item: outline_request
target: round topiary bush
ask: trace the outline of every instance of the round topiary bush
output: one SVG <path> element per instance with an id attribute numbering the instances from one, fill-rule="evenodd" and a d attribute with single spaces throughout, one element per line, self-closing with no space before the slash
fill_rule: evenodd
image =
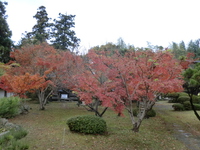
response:
<path id="1" fill-rule="evenodd" d="M 185 101 L 183 104 L 185 110 L 191 110 L 192 109 L 191 106 L 190 101 Z"/>
<path id="2" fill-rule="evenodd" d="M 176 104 L 172 105 L 173 109 L 176 111 L 184 111 L 185 109 L 183 105 L 184 104 L 177 103 L 179 104 Z"/>
<path id="3" fill-rule="evenodd" d="M 200 104 L 200 97 L 195 95 L 193 95 L 192 99 L 193 103 L 198 104 Z"/>
<path id="4" fill-rule="evenodd" d="M 71 131 L 80 132 L 78 133 L 95 134 L 102 134 L 106 132 L 107 130 L 107 126 L 105 120 L 102 119 L 102 118 L 95 116 L 87 115 L 83 115 L 85 116 L 79 116 L 71 118 L 67 120 L 67 124 L 70 130 Z"/>
<path id="5" fill-rule="evenodd" d="M 152 109 L 148 111 L 146 115 L 147 118 L 151 117 L 155 117 L 156 115 L 156 111 L 153 109 Z"/>
<path id="6" fill-rule="evenodd" d="M 190 100 L 189 96 L 180 96 L 177 101 L 177 102 L 182 104 L 186 101 L 189 101 Z"/>
<path id="7" fill-rule="evenodd" d="M 133 116 L 137 116 L 138 114 L 138 108 L 134 108 L 133 111 Z"/>
<path id="8" fill-rule="evenodd" d="M 196 110 L 200 110 L 200 104 L 194 104 L 194 106 Z"/>
<path id="9" fill-rule="evenodd" d="M 156 113 L 154 109 L 152 109 L 148 111 L 145 117 L 145 118 L 154 117 L 156 116 Z M 138 114 L 138 110 L 140 109 L 136 108 L 134 109 L 133 110 L 133 116 L 137 116 Z"/>
<path id="10" fill-rule="evenodd" d="M 179 96 L 179 93 L 169 93 L 165 96 L 169 98 L 170 98 L 169 103 L 176 103 Z"/>
<path id="11" fill-rule="evenodd" d="M 179 97 L 182 96 L 188 96 L 188 93 L 184 92 L 179 92 Z"/>

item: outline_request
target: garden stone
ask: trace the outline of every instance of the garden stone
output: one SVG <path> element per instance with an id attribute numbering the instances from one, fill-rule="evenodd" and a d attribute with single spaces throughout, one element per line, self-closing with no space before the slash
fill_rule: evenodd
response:
<path id="1" fill-rule="evenodd" d="M 4 118 L 0 118 L 0 127 L 3 127 L 7 129 L 14 129 L 18 130 L 20 127 L 21 126 L 8 122 L 8 120 Z"/>
<path id="2" fill-rule="evenodd" d="M 0 118 L 0 127 L 4 127 L 7 122 L 8 122 L 8 120 L 4 118 Z"/>

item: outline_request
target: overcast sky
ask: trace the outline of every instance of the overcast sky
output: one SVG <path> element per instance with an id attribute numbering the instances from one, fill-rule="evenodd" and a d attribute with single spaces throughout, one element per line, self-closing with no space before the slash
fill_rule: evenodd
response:
<path id="1" fill-rule="evenodd" d="M 59 13 L 76 15 L 75 20 L 75 30 L 77 37 L 81 39 L 81 48 L 87 49 L 93 46 L 101 45 L 110 42 L 116 43 L 118 38 L 122 37 L 126 43 L 139 47 L 145 47 L 148 40 L 154 45 L 159 45 L 166 47 L 173 41 L 178 43 L 182 40 L 186 42 L 186 44 L 191 40 L 195 40 L 200 38 L 200 0 L 4 0 L 8 2 L 8 4 L 6 8 L 8 16 L 8 24 L 13 33 L 12 39 L 15 41 L 19 41 L 23 32 L 27 31 L 31 31 L 36 22 L 33 17 L 36 13 L 38 7 L 42 5 L 46 7 L 46 10 L 49 18 L 57 18 Z"/>

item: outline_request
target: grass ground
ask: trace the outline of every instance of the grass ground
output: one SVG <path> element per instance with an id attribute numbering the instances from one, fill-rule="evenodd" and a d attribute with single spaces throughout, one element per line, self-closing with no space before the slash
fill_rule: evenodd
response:
<path id="1" fill-rule="evenodd" d="M 125 117 L 117 117 L 117 114 L 112 111 L 113 110 L 108 110 L 103 117 L 106 120 L 108 128 L 108 134 L 104 135 L 87 135 L 75 133 L 70 132 L 66 124 L 67 119 L 74 116 L 79 115 L 91 114 L 93 112 L 89 112 L 82 107 L 77 107 L 76 102 L 67 102 L 63 103 L 59 102 L 50 102 L 46 107 L 46 111 L 39 111 L 38 108 L 39 105 L 34 103 L 30 103 L 30 106 L 32 109 L 29 114 L 17 116 L 17 117 L 9 120 L 12 122 L 18 124 L 24 127 L 30 133 L 21 141 L 29 144 L 31 150 L 37 149 L 38 150 L 60 150 L 64 149 L 71 150 L 135 150 L 170 150 L 175 149 L 180 150 L 187 150 L 184 144 L 177 140 L 173 135 L 172 123 L 175 121 L 182 120 L 181 124 L 190 124 L 191 127 L 200 131 L 198 125 L 198 121 L 195 120 L 191 122 L 191 114 L 194 120 L 195 116 L 190 112 L 179 112 L 169 111 L 168 115 L 159 113 L 156 117 L 144 120 L 141 126 L 139 133 L 133 133 L 131 130 L 132 127 L 129 116 L 125 113 Z"/>

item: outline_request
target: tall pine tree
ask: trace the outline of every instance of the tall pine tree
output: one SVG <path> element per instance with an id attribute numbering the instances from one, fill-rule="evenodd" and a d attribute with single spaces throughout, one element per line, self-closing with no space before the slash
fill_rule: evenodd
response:
<path id="1" fill-rule="evenodd" d="M 7 18 L 5 5 L 7 5 L 7 3 L 5 2 L 1 2 L 0 0 L 0 62 L 7 63 L 10 59 L 10 53 L 12 45 L 12 39 L 11 41 L 12 32 L 10 30 L 6 20 Z"/>
<path id="2" fill-rule="evenodd" d="M 58 19 L 54 19 L 54 24 L 52 30 L 52 39 L 51 41 L 55 49 L 68 50 L 72 50 L 73 52 L 73 49 L 79 46 L 80 39 L 79 39 L 75 36 L 75 32 L 70 28 L 74 28 L 75 26 L 75 24 L 74 19 L 75 15 L 71 15 L 63 14 L 59 13 L 59 15 Z"/>
<path id="3" fill-rule="evenodd" d="M 188 45 L 187 50 L 188 52 L 193 53 L 194 53 L 194 58 L 199 58 L 200 56 L 200 41 L 199 43 L 200 39 L 197 39 L 199 40 L 193 41 L 191 40 Z"/>
<path id="4" fill-rule="evenodd" d="M 173 55 L 174 53 L 175 58 L 179 59 L 180 57 L 185 56 L 186 56 L 186 52 L 187 53 L 184 41 L 182 41 L 178 44 L 174 42 L 173 41 L 171 46 L 170 46 L 172 50 Z"/>
<path id="5" fill-rule="evenodd" d="M 28 33 L 28 35 L 29 37 L 37 39 L 40 42 L 44 42 L 48 40 L 50 36 L 50 31 L 51 23 L 49 23 L 50 18 L 49 18 L 47 13 L 46 11 L 46 7 L 44 6 L 40 6 L 38 9 L 38 10 L 35 16 L 32 17 L 35 18 L 37 20 L 37 24 L 33 26 L 32 31 L 33 32 Z"/>

